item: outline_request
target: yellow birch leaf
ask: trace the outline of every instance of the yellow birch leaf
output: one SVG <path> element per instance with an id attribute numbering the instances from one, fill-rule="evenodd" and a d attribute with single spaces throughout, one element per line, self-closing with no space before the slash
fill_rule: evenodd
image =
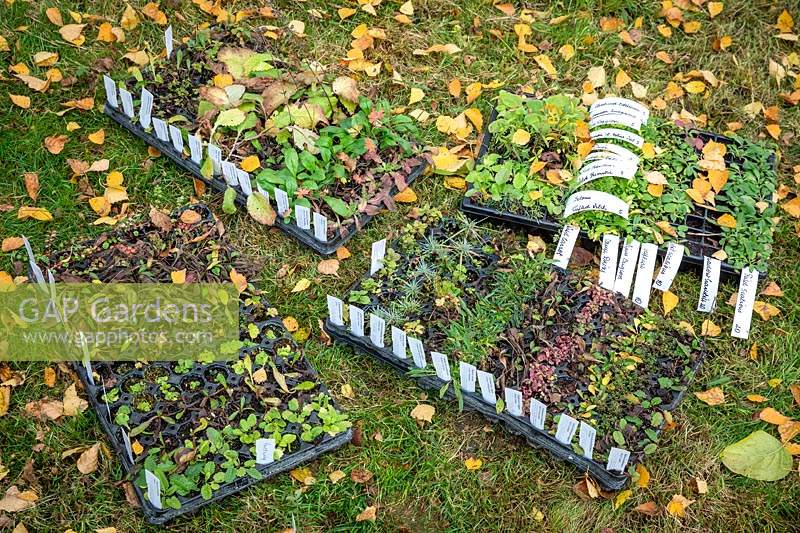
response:
<path id="1" fill-rule="evenodd" d="M 539 67 L 546 71 L 549 76 L 553 78 L 557 77 L 557 72 L 550 59 L 547 55 L 541 54 L 533 57 Z"/>
<path id="2" fill-rule="evenodd" d="M 248 172 L 252 172 L 260 167 L 261 163 L 257 155 L 251 155 L 242 160 L 241 165 L 242 170 Z"/>
<path id="3" fill-rule="evenodd" d="M 679 302 L 679 297 L 675 294 L 668 290 L 662 292 L 662 300 L 664 311 L 665 316 L 669 314 L 677 305 Z"/>
<path id="4" fill-rule="evenodd" d="M 574 46 L 571 44 L 566 44 L 561 46 L 558 51 L 564 60 L 564 61 L 568 61 L 574 56 L 576 52 Z"/>
<path id="5" fill-rule="evenodd" d="M 301 292 L 309 288 L 311 284 L 310 280 L 306 278 L 301 278 L 295 285 L 291 291 L 292 293 L 296 293 Z"/>
<path id="6" fill-rule="evenodd" d="M 186 276 L 187 272 L 186 269 L 182 269 L 182 270 L 170 272 L 172 283 L 177 284 L 184 284 L 186 280 Z"/>

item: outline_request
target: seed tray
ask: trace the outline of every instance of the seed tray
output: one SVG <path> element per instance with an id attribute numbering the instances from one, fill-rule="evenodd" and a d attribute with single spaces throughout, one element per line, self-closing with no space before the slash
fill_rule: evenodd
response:
<path id="1" fill-rule="evenodd" d="M 689 230 L 698 235 L 688 235 L 682 243 L 687 247 L 682 259 L 680 270 L 701 272 L 704 264 L 704 256 L 710 256 L 720 249 L 718 239 L 709 236 L 713 233 L 719 234 L 720 229 L 714 218 L 714 212 L 706 207 L 693 204 L 693 211 L 686 216 L 685 223 Z M 482 205 L 466 195 L 460 205 L 461 210 L 472 217 L 489 219 L 519 229 L 542 232 L 552 235 L 559 234 L 565 224 L 546 215 L 541 218 L 532 218 L 527 216 Z M 497 110 L 493 109 L 483 131 L 481 144 L 478 155 L 478 162 L 488 152 L 492 136 L 488 126 L 497 118 Z M 714 141 L 729 145 L 735 141 L 729 137 L 697 129 L 690 132 L 706 141 Z M 722 277 L 729 279 L 738 278 L 741 271 L 723 260 L 720 271 Z M 581 230 L 579 236 L 582 242 L 592 242 L 585 231 Z M 658 255 L 663 259 L 666 250 L 659 247 Z M 776 161 L 774 155 L 769 159 L 775 169 Z M 766 275 L 766 268 L 760 275 L 763 280 Z M 472 188 L 472 184 L 468 184 L 468 190 Z M 725 158 L 730 161 L 730 155 Z"/>
<path id="2" fill-rule="evenodd" d="M 437 393 L 448 399 L 460 398 L 465 409 L 476 411 L 492 422 L 500 422 L 509 433 L 523 437 L 532 447 L 545 449 L 557 457 L 592 475 L 605 490 L 618 490 L 624 486 L 628 479 L 627 473 L 607 470 L 605 465 L 596 460 L 589 459 L 578 453 L 572 447 L 559 441 L 547 430 L 548 424 L 541 430 L 533 426 L 523 411 L 523 416 L 514 415 L 505 410 L 499 413 L 496 406 L 484 400 L 477 387 L 475 393 L 459 390 L 457 395 L 454 381 L 447 382 L 434 375 L 421 375 L 412 358 L 401 359 L 394 355 L 391 346 L 379 347 L 373 344 L 367 332 L 363 337 L 353 334 L 346 324 L 341 326 L 334 324 L 329 318 L 324 322 L 325 329 L 332 338 L 361 352 L 366 353 L 404 375 L 414 372 L 411 376 L 420 388 Z M 703 343 L 693 359 L 688 377 L 683 379 L 676 390 L 670 390 L 671 399 L 662 403 L 661 411 L 670 411 L 676 408 L 684 397 L 694 375 L 702 364 L 705 354 L 705 348 Z M 499 258 L 494 255 L 487 255 L 477 263 L 466 266 L 468 280 L 466 284 L 473 287 L 480 287 L 490 275 Z M 362 306 L 365 315 L 379 307 L 379 299 L 373 295 L 368 304 Z M 446 223 L 430 230 L 426 237 L 444 235 L 448 232 Z M 347 294 L 360 289 L 365 281 L 373 277 L 367 275 L 352 286 Z M 428 340 L 445 332 L 428 329 L 421 339 Z M 564 401 L 576 406 L 580 401 L 578 394 L 574 393 Z M 565 364 L 557 372 L 558 379 L 569 379 Z M 669 365 L 668 358 L 658 359 L 659 366 L 666 369 Z M 424 304 L 420 316 L 431 311 L 432 304 Z M 599 328 L 602 322 L 601 317 L 594 317 L 593 326 Z M 658 381 L 658 376 L 650 375 L 649 382 L 653 387 Z M 569 272 L 554 266 L 555 271 L 565 275 Z M 408 258 L 400 257 L 400 265 L 406 264 Z M 557 289 L 561 293 L 566 286 L 563 282 Z M 663 423 L 656 432 L 660 434 Z M 590 339 L 588 332 L 584 340 Z M 570 312 L 574 314 L 578 306 Z M 394 242 L 392 248 L 398 248 Z"/>
<path id="3" fill-rule="evenodd" d="M 233 371 L 229 362 L 216 362 L 208 364 L 196 362 L 186 372 L 176 373 L 176 362 L 155 362 L 137 369 L 132 363 L 97 363 L 93 369 L 101 378 L 93 384 L 89 382 L 84 365 L 76 362 L 73 367 L 83 384 L 90 403 L 94 409 L 106 434 L 129 477 L 146 519 L 152 524 L 163 524 L 181 515 L 194 512 L 204 506 L 245 489 L 260 481 L 247 475 L 222 485 L 207 501 L 199 494 L 186 498 L 178 496 L 181 503 L 180 509 L 164 508 L 159 510 L 145 498 L 144 492 L 134 480 L 142 467 L 148 449 L 161 443 L 178 448 L 183 444 L 182 434 L 189 432 L 200 423 L 200 411 L 194 410 L 187 419 L 172 424 L 155 417 L 156 413 L 174 418 L 180 410 L 178 405 L 196 405 L 212 395 L 226 393 L 216 376 L 223 373 L 229 387 L 243 387 L 243 377 Z M 347 444 L 352 438 L 352 428 L 333 436 L 324 433 L 312 443 L 297 439 L 298 449 L 269 464 L 254 466 L 265 479 L 290 470 Z M 122 405 L 132 406 L 134 396 L 125 391 L 126 382 L 135 380 L 147 381 L 144 394 L 155 399 L 153 408 L 146 412 L 133 411 L 130 415 L 128 427 L 133 429 L 151 419 L 163 426 L 152 428 L 152 435 L 136 434 L 131 440 L 137 439 L 144 449 L 131 463 L 122 435 L 123 427 L 115 422 L 114 415 Z M 291 364 L 275 353 L 276 348 L 284 345 L 298 348 L 278 318 L 257 323 L 260 331 L 281 331 L 282 335 L 275 339 L 263 339 L 256 346 L 242 348 L 240 357 L 262 350 L 272 352 L 277 369 L 286 370 Z M 263 415 L 252 391 L 240 389 L 219 414 L 231 416 L 239 410 L 241 405 L 250 406 L 259 417 Z M 291 387 L 306 379 L 314 380 L 318 377 L 316 369 L 303 357 L 291 365 L 293 371 L 301 370 L 301 378 L 286 377 L 287 386 Z M 164 401 L 160 385 L 150 382 L 153 372 L 168 376 L 167 383 L 181 394 L 178 401 Z M 116 401 L 107 404 L 103 399 L 108 390 L 104 385 L 111 382 L 118 383 L 122 392 Z M 238 450 L 241 463 L 254 458 L 249 446 L 242 445 Z M 301 428 L 299 423 L 289 423 L 282 434 L 293 433 L 299 436 Z M 320 382 L 316 394 L 328 394 L 327 388 Z M 320 422 L 315 412 L 307 419 L 312 423 Z M 193 382 L 201 384 L 193 390 L 188 385 Z M 224 460 L 220 455 L 213 459 L 218 464 Z M 332 406 L 338 410 L 336 402 L 329 396 Z"/>

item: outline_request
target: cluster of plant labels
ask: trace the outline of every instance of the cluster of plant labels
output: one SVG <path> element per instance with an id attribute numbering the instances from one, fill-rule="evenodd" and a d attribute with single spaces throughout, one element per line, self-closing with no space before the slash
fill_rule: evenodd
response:
<path id="1" fill-rule="evenodd" d="M 246 46 L 231 31 L 221 28 L 201 30 L 191 41 L 174 49 L 171 27 L 165 32 L 166 60 L 162 65 L 151 64 L 122 87 L 105 75 L 106 114 L 201 181 L 226 194 L 226 210 L 251 202 L 256 210 L 269 212 L 260 219 L 275 225 L 318 253 L 331 254 L 383 208 L 394 208 L 393 197 L 423 172 L 427 162 L 414 154 L 415 121 L 407 115 L 393 114 L 385 101 L 374 102 L 359 93 L 355 80 L 344 76 L 328 82 L 321 64 L 303 63 L 299 67 L 270 53 L 266 43 L 255 41 Z M 225 71 L 220 73 L 215 65 L 224 65 Z"/>
<path id="2" fill-rule="evenodd" d="M 444 397 L 452 398 L 594 476 L 605 489 L 621 489 L 633 464 L 655 450 L 670 411 L 679 404 L 705 354 L 705 342 L 648 311 L 652 289 L 668 291 L 681 267 L 702 267 L 698 312 L 714 312 L 721 275 L 740 275 L 731 336 L 747 339 L 758 283 L 771 251 L 774 206 L 769 200 L 776 187 L 774 156 L 758 145 L 681 127 L 655 118 L 639 102 L 613 97 L 597 100 L 588 110 L 568 94 L 538 99 L 502 91 L 485 129 L 479 159 L 466 177 L 469 187 L 458 217 L 446 218 L 436 207 L 422 206 L 389 247 L 385 238 L 372 244 L 370 272 L 342 298 L 328 294 L 326 329 L 334 339 L 369 354 Z M 319 253 L 331 254 L 384 207 L 426 169 L 426 156 L 418 155 L 415 120 L 359 93 L 355 80 L 345 77 L 327 80 L 324 66 L 278 58 L 264 41 L 220 28 L 206 29 L 176 48 L 171 27 L 165 32 L 166 58 L 122 85 L 105 75 L 106 114 L 201 181 L 225 193 L 224 210 L 245 204 L 261 223 L 274 224 Z M 185 361 L 167 364 L 131 365 L 83 362 L 77 369 L 105 430 L 117 450 L 151 521 L 159 523 L 342 445 L 350 439 L 350 426 L 271 308 L 257 295 L 243 296 L 241 357 L 231 364 Z M 579 237 L 601 242 L 598 285 L 566 270 Z M 552 258 L 530 251 L 523 233 L 474 221 L 475 217 L 560 235 Z M 33 278 L 40 284 L 55 283 L 36 264 L 26 240 Z M 760 230 L 755 244 L 744 235 L 750 225 Z M 201 432 L 202 440 L 190 449 L 185 437 Z M 176 216 L 174 231 L 192 233 Z"/>
<path id="3" fill-rule="evenodd" d="M 159 361 L 94 361 L 83 337 L 84 360 L 73 365 L 107 436 L 117 454 L 148 521 L 157 525 L 241 490 L 258 481 L 292 469 L 350 441 L 353 435 L 347 415 L 342 413 L 273 308 L 258 292 L 247 289 L 240 296 L 240 341 L 228 348 L 233 358 L 221 360 L 212 353 L 198 353 L 196 360 Z M 219 282 L 228 278 L 232 268 L 242 267 L 237 250 L 223 241 L 216 221 L 206 206 L 197 205 L 180 210 L 159 228 L 152 222 L 102 235 L 94 240 L 51 255 L 46 279 L 26 240 L 33 280 L 52 291 L 57 281 L 143 281 L 167 282 L 171 266 L 187 266 L 199 281 Z M 130 250 L 148 250 L 142 254 L 132 254 Z"/>

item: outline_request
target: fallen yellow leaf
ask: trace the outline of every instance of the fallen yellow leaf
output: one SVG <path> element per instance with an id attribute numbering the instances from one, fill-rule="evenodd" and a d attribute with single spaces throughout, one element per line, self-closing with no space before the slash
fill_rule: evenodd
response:
<path id="1" fill-rule="evenodd" d="M 404 190 L 398 193 L 394 197 L 394 201 L 402 203 L 412 203 L 417 201 L 417 196 L 414 190 L 410 187 L 406 187 Z"/>
<path id="2" fill-rule="evenodd" d="M 725 403 L 725 399 L 723 391 L 720 387 L 714 387 L 706 391 L 700 392 L 695 392 L 694 395 L 700 400 L 708 405 L 713 406 L 719 405 Z"/>

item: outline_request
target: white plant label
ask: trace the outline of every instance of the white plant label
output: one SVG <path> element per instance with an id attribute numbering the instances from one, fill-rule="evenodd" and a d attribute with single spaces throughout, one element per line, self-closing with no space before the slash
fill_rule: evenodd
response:
<path id="1" fill-rule="evenodd" d="M 555 436 L 556 440 L 566 445 L 570 444 L 578 427 L 578 421 L 565 413 L 562 413 L 559 419 Z"/>
<path id="2" fill-rule="evenodd" d="M 618 156 L 633 162 L 638 166 L 640 160 L 639 156 L 632 151 L 624 147 L 610 143 L 597 143 L 592 147 L 592 152 L 610 152 Z"/>
<path id="3" fill-rule="evenodd" d="M 480 388 L 483 400 L 493 405 L 496 404 L 496 400 L 495 383 L 493 374 L 481 370 L 477 370 L 477 378 Z"/>
<path id="4" fill-rule="evenodd" d="M 207 152 L 208 156 L 212 161 L 213 169 L 213 173 L 216 175 L 220 174 L 222 169 L 222 158 L 221 149 L 217 146 L 208 142 L 207 148 Z"/>
<path id="5" fill-rule="evenodd" d="M 590 119 L 589 126 L 591 128 L 603 127 L 607 126 L 620 125 L 626 126 L 636 130 L 640 130 L 642 124 L 639 116 L 631 114 L 619 112 L 608 112 L 606 113 L 601 113 Z"/>
<path id="6" fill-rule="evenodd" d="M 395 356 L 401 359 L 407 359 L 407 354 L 406 348 L 407 340 L 407 335 L 404 330 L 402 330 L 392 325 L 391 331 L 392 341 L 392 351 Z"/>
<path id="7" fill-rule="evenodd" d="M 607 463 L 606 470 L 611 471 L 624 472 L 630 456 L 630 452 L 620 448 L 612 447 L 609 453 Z"/>
<path id="8" fill-rule="evenodd" d="M 450 367 L 448 359 L 446 355 L 438 352 L 431 352 L 430 356 L 437 375 L 442 381 L 448 382 L 452 379 L 450 371 Z"/>
<path id="9" fill-rule="evenodd" d="M 530 412 L 529 419 L 532 426 L 537 429 L 544 430 L 544 425 L 546 416 L 547 408 L 545 404 L 533 398 L 530 401 Z"/>
<path id="10" fill-rule="evenodd" d="M 253 191 L 251 178 L 250 174 L 243 170 L 237 168 L 236 171 L 237 181 L 242 191 L 246 197 L 252 196 Z"/>
<path id="11" fill-rule="evenodd" d="M 710 257 L 704 256 L 703 272 L 701 282 L 700 294 L 698 302 L 697 311 L 708 313 L 712 312 L 716 306 L 716 300 L 719 286 L 721 267 L 721 261 Z"/>
<path id="12" fill-rule="evenodd" d="M 522 416 L 523 412 L 523 397 L 521 391 L 506 387 L 504 390 L 505 409 L 511 414 L 515 416 Z"/>
<path id="13" fill-rule="evenodd" d="M 590 163 L 582 168 L 578 176 L 578 185 L 582 186 L 595 180 L 607 177 L 611 177 L 631 180 L 635 174 L 635 167 L 631 173 L 625 161 L 621 160 L 615 160 L 601 159 Z"/>
<path id="14" fill-rule="evenodd" d="M 459 363 L 459 368 L 460 388 L 464 391 L 474 393 L 477 376 L 477 370 L 475 366 L 465 362 L 461 361 Z"/>
<path id="15" fill-rule="evenodd" d="M 427 366 L 424 347 L 421 340 L 413 337 L 408 336 L 407 339 L 408 345 L 411 352 L 414 363 L 418 368 L 424 368 Z"/>
<path id="16" fill-rule="evenodd" d="M 371 254 L 370 275 L 373 275 L 382 268 L 386 250 L 386 239 L 382 239 L 372 243 L 371 250 Z"/>
<path id="17" fill-rule="evenodd" d="M 222 173 L 225 180 L 228 185 L 233 187 L 238 184 L 237 174 L 237 170 L 235 164 L 229 161 L 223 161 L 222 164 Z"/>
<path id="18" fill-rule="evenodd" d="M 134 464 L 134 459 L 132 449 L 132 445 L 128 434 L 124 428 L 120 428 L 124 445 L 126 452 L 131 464 Z"/>
<path id="19" fill-rule="evenodd" d="M 194 134 L 188 136 L 188 144 L 189 144 L 191 160 L 195 163 L 199 165 L 202 163 L 202 141 L 198 135 Z"/>
<path id="20" fill-rule="evenodd" d="M 628 204 L 618 197 L 608 193 L 592 190 L 575 192 L 567 199 L 562 217 L 566 218 L 572 215 L 586 211 L 603 211 L 616 214 L 628 220 L 629 208 Z"/>
<path id="21" fill-rule="evenodd" d="M 343 308 L 344 304 L 342 300 L 334 296 L 327 295 L 327 303 L 329 318 L 332 323 L 337 326 L 344 326 L 343 317 Z"/>
<path id="22" fill-rule="evenodd" d="M 310 230 L 310 210 L 308 207 L 297 204 L 295 206 L 295 214 L 297 226 L 302 229 L 306 230 Z"/>
<path id="23" fill-rule="evenodd" d="M 606 234 L 603 236 L 602 249 L 599 270 L 599 285 L 608 290 L 613 290 L 614 286 L 617 264 L 619 253 L 619 236 L 612 234 Z"/>
<path id="24" fill-rule="evenodd" d="M 115 108 L 119 108 L 119 103 L 117 93 L 117 88 L 116 84 L 113 79 L 106 75 L 103 76 L 104 85 L 106 96 L 107 103 L 111 106 Z"/>
<path id="25" fill-rule="evenodd" d="M 370 312 L 370 340 L 375 346 L 383 348 L 384 346 L 384 341 L 386 324 L 384 319 Z"/>
<path id="26" fill-rule="evenodd" d="M 685 246 L 675 243 L 670 243 L 665 254 L 659 273 L 654 282 L 653 287 L 662 291 L 667 291 L 671 286 L 678 272 L 685 250 Z"/>
<path id="27" fill-rule="evenodd" d="M 181 130 L 173 125 L 169 125 L 169 131 L 173 146 L 178 154 L 182 154 L 184 146 L 183 136 L 182 135 Z"/>
<path id="28" fill-rule="evenodd" d="M 617 97 L 608 97 L 596 101 L 590 107 L 590 117 L 598 115 L 604 112 L 615 111 L 622 113 L 634 114 L 640 117 L 643 123 L 648 120 L 650 112 L 645 106 L 633 100 Z"/>
<path id="29" fill-rule="evenodd" d="M 279 188 L 275 187 L 274 190 L 275 198 L 277 206 L 277 211 L 280 216 L 283 217 L 290 211 L 288 194 L 283 190 Z"/>
<path id="30" fill-rule="evenodd" d="M 567 268 L 573 249 L 579 235 L 580 229 L 578 226 L 568 224 L 563 227 L 555 252 L 553 259 L 554 264 L 559 267 L 565 269 Z"/>
<path id="31" fill-rule="evenodd" d="M 168 59 L 171 57 L 174 47 L 173 31 L 173 27 L 170 25 L 165 31 L 164 35 L 164 39 L 166 51 L 166 56 Z"/>
<path id="32" fill-rule="evenodd" d="M 139 120 L 141 127 L 145 129 L 150 128 L 154 98 L 152 94 L 148 90 L 143 88 L 141 92 L 140 111 L 139 116 Z"/>
<path id="33" fill-rule="evenodd" d="M 604 129 L 595 130 L 590 133 L 591 138 L 595 140 L 608 139 L 626 142 L 635 146 L 640 149 L 644 142 L 643 138 L 639 135 L 622 129 L 614 128 L 602 128 Z"/>
<path id="34" fill-rule="evenodd" d="M 633 240 L 624 243 L 615 278 L 614 287 L 613 291 L 621 294 L 627 298 L 629 295 L 635 272 L 640 248 L 640 244 L 637 240 Z"/>
<path id="35" fill-rule="evenodd" d="M 152 121 L 154 130 L 157 138 L 162 141 L 169 142 L 169 135 L 167 123 L 162 120 L 158 118 L 153 118 Z"/>
<path id="36" fill-rule="evenodd" d="M 119 93 L 122 103 L 123 111 L 129 119 L 133 119 L 134 115 L 133 96 L 130 92 L 123 88 L 119 88 Z"/>
<path id="37" fill-rule="evenodd" d="M 265 465 L 274 462 L 274 454 L 276 447 L 275 439 L 271 438 L 260 438 L 255 441 L 256 453 L 256 463 L 260 465 Z"/>
<path id="38" fill-rule="evenodd" d="M 657 245 L 652 243 L 644 243 L 641 245 L 638 263 L 636 271 L 636 279 L 633 291 L 633 302 L 640 307 L 647 309 L 649 302 L 658 249 Z"/>
<path id="39" fill-rule="evenodd" d="M 81 332 L 83 345 L 85 356 L 83 360 L 83 365 L 87 375 L 87 378 L 91 385 L 95 385 L 93 374 L 92 365 L 90 360 L 88 356 L 88 347 L 85 343 L 85 337 L 83 337 L 83 332 Z"/>
<path id="40" fill-rule="evenodd" d="M 158 509 L 162 509 L 161 494 L 161 482 L 159 478 L 149 470 L 145 469 L 145 475 L 147 487 L 147 496 L 150 503 Z"/>
<path id="41" fill-rule="evenodd" d="M 759 276 L 759 271 L 746 267 L 742 269 L 732 328 L 731 332 L 731 336 L 742 339 L 747 339 L 749 335 Z"/>
<path id="42" fill-rule="evenodd" d="M 364 336 L 364 311 L 360 308 L 354 305 L 350 304 L 349 307 L 350 329 L 351 333 L 355 335 L 360 337 Z"/>
<path id="43" fill-rule="evenodd" d="M 328 221 L 327 217 L 317 212 L 313 212 L 313 217 L 314 233 L 315 239 L 323 242 L 327 242 L 327 231 Z"/>
<path id="44" fill-rule="evenodd" d="M 41 269 L 37 264 L 30 243 L 27 238 L 28 237 L 23 236 L 23 242 L 25 247 L 29 262 L 29 266 L 32 272 L 37 283 L 44 284 L 45 280 L 44 275 Z"/>
<path id="45" fill-rule="evenodd" d="M 592 426 L 583 421 L 580 422 L 579 437 L 579 444 L 584 452 L 584 457 L 591 460 L 593 456 L 593 451 L 596 438 L 596 429 Z"/>

